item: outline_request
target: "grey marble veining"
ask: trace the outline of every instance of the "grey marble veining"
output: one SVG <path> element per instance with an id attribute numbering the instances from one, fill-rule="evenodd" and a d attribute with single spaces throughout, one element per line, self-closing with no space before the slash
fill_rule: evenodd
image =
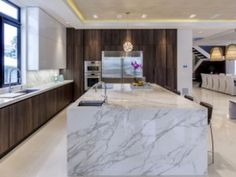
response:
<path id="1" fill-rule="evenodd" d="M 190 101 L 181 96 L 177 95 L 176 94 L 165 89 L 157 85 L 153 84 L 151 85 L 151 89 L 135 89 L 133 90 L 130 85 L 131 84 L 124 84 L 122 87 L 121 84 L 113 84 L 113 89 L 107 89 L 108 104 L 111 105 L 123 106 L 129 108 L 144 108 L 142 107 L 151 108 L 200 108 L 199 104 Z M 91 89 L 83 95 L 80 99 L 78 99 L 74 105 L 76 107 L 77 103 L 81 100 L 103 100 L 104 90 L 102 89 Z"/>
<path id="2" fill-rule="evenodd" d="M 55 75 L 59 75 L 59 70 L 42 70 L 38 71 L 29 71 L 26 73 L 27 81 L 27 87 L 34 87 L 46 84 L 53 82 L 53 78 Z"/>
<path id="3" fill-rule="evenodd" d="M 120 104 L 123 102 L 112 100 L 110 103 L 99 108 L 95 107 L 76 107 L 73 104 L 68 110 L 68 176 L 155 176 L 162 175 L 166 176 L 171 175 L 203 175 L 207 173 L 207 123 L 206 110 L 199 106 L 193 104 L 192 106 L 186 105 L 186 108 L 182 105 L 178 107 L 170 106 L 163 107 L 163 103 L 160 107 L 154 107 L 144 103 L 144 107 L 138 106 L 128 106 L 128 103 L 134 103 L 130 99 L 134 93 L 131 93 L 130 97 L 126 97 L 126 104 Z M 173 102 L 177 104 L 176 99 L 181 105 L 186 101 L 181 98 L 175 98 Z M 110 95 L 121 95 L 124 93 L 114 92 L 110 91 Z M 161 90 L 165 96 L 175 97 L 169 93 Z M 91 91 L 82 97 L 84 99 L 92 95 Z M 138 94 L 143 94 L 139 91 Z"/>

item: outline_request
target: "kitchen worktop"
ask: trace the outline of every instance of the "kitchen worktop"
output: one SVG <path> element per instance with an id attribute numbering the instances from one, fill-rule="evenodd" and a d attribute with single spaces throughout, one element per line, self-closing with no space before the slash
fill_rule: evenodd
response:
<path id="1" fill-rule="evenodd" d="M 173 92 L 169 91 L 162 87 L 155 84 L 150 84 L 149 87 L 139 88 L 138 86 L 137 88 L 133 87 L 129 84 L 110 84 L 111 87 L 108 86 L 107 92 L 107 96 L 108 100 L 107 105 L 113 105 L 120 106 L 128 108 L 134 107 L 139 108 L 139 107 L 143 108 L 146 107 L 151 108 L 149 107 L 158 108 L 199 108 L 202 107 L 198 104 L 194 102 L 188 100 L 181 96 L 177 95 Z M 70 107 L 77 107 L 78 103 L 82 100 L 103 100 L 104 98 L 104 89 L 97 89 L 93 88 L 88 91 Z"/>
<path id="2" fill-rule="evenodd" d="M 2 108 L 6 106 L 10 105 L 23 100 L 34 96 L 45 92 L 56 88 L 73 82 L 72 80 L 66 80 L 62 82 L 58 82 L 54 83 L 54 82 L 46 84 L 32 88 L 29 89 L 39 89 L 36 91 L 31 93 L 25 94 L 21 96 L 13 98 L 0 98 L 0 108 Z"/>
<path id="3" fill-rule="evenodd" d="M 113 84 L 107 91 L 107 95 L 108 101 L 101 106 L 78 106 L 78 102 L 86 100 L 104 100 L 104 89 L 91 89 L 67 109 L 67 136 L 68 148 L 67 153 L 68 171 L 68 175 L 73 177 L 82 176 L 163 176 L 177 175 L 182 176 L 188 175 L 205 176 L 207 172 L 207 110 L 199 105 L 169 91 L 155 84 L 151 84 L 149 88 L 133 88 L 128 84 L 123 85 L 117 84 Z"/>

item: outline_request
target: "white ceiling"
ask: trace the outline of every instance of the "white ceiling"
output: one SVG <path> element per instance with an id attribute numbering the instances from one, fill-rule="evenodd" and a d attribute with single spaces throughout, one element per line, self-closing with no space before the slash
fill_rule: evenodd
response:
<path id="1" fill-rule="evenodd" d="M 220 29 L 220 30 L 236 28 L 236 21 L 216 21 L 212 22 L 206 21 L 199 21 L 198 18 L 208 19 L 218 13 L 223 14 L 212 20 L 227 18 L 233 19 L 233 13 L 232 11 L 236 9 L 236 4 L 235 0 L 224 0 L 224 8 L 222 8 L 222 0 L 144 0 L 73 0 L 79 4 L 80 11 L 85 14 L 87 19 L 92 19 L 92 17 L 96 12 L 99 18 L 91 22 L 82 22 L 73 10 L 69 6 L 66 0 L 10 0 L 22 7 L 27 7 L 32 6 L 41 8 L 56 19 L 68 27 L 81 28 L 157 28 L 180 28 L 197 29 L 201 28 L 208 29 Z M 147 14 L 147 20 L 128 22 L 117 19 L 112 21 L 100 21 L 103 16 L 104 19 L 113 18 L 116 14 L 128 11 L 131 11 L 130 18 L 135 19 L 140 17 L 143 13 Z M 192 13 L 197 15 L 191 22 L 179 21 L 165 21 L 155 22 L 147 21 L 151 18 L 176 18 L 174 19 L 183 18 L 187 19 Z M 231 5 L 227 5 L 230 3 L 231 1 Z M 108 9 L 112 8 L 112 10 Z"/>
<path id="2" fill-rule="evenodd" d="M 68 27 L 81 28 L 157 28 L 170 28 L 189 29 L 193 29 L 193 38 L 205 38 L 193 43 L 196 45 L 226 45 L 234 41 L 236 42 L 236 32 L 231 29 L 236 29 L 236 22 L 229 21 L 211 22 L 207 21 L 203 22 L 197 20 L 193 22 L 149 22 L 148 19 L 154 18 L 157 19 L 161 18 L 188 19 L 191 14 L 197 14 L 195 18 L 216 20 L 217 19 L 226 19 L 224 18 L 236 19 L 236 1 L 234 0 L 208 0 L 145 0 L 147 1 L 139 0 L 75 0 L 78 4 L 79 9 L 88 20 L 92 20 L 94 14 L 98 15 L 98 19 L 88 23 L 83 23 L 68 5 L 66 0 L 10 0 L 13 2 L 22 7 L 39 7 L 63 24 Z M 123 14 L 127 11 L 131 11 L 129 18 L 134 19 L 141 18 L 142 13 L 147 15 L 147 21 L 132 22 L 122 21 L 123 20 L 128 17 Z M 112 22 L 99 21 L 102 19 L 113 19 Z M 121 21 L 117 18 L 118 13 L 122 15 Z"/>
<path id="3" fill-rule="evenodd" d="M 214 45 L 212 46 L 217 45 L 228 45 L 232 43 L 236 43 L 236 30 L 234 29 L 230 29 L 232 30 L 229 30 L 218 33 L 208 36 L 203 39 L 195 41 L 194 44 L 195 45 Z"/>
<path id="4" fill-rule="evenodd" d="M 94 20 L 93 16 L 95 13 L 98 17 L 98 20 L 117 20 L 117 15 L 120 14 L 124 16 L 120 19 L 144 20 L 141 18 L 142 14 L 146 14 L 147 16 L 146 20 L 152 19 L 161 20 L 185 19 L 186 20 L 190 19 L 190 16 L 193 14 L 194 19 L 201 20 L 220 20 L 225 19 L 232 20 L 236 20 L 236 12 L 235 14 L 236 6 L 236 0 L 75 0 L 76 5 L 86 20 Z M 127 11 L 131 13 L 128 17 L 125 14 Z"/>
<path id="5" fill-rule="evenodd" d="M 229 30 L 228 28 L 216 29 L 217 28 L 213 29 L 204 29 L 198 28 L 200 29 L 193 29 L 193 38 L 204 38 L 209 37 L 213 35 L 221 33 L 226 31 Z"/>
<path id="6" fill-rule="evenodd" d="M 70 8 L 68 6 L 66 2 L 62 0 L 10 0 L 21 7 L 39 7 L 45 11 L 50 15 L 66 26 L 69 27 L 69 26 L 76 27 L 76 28 L 80 26 L 81 22 L 80 21 Z"/>

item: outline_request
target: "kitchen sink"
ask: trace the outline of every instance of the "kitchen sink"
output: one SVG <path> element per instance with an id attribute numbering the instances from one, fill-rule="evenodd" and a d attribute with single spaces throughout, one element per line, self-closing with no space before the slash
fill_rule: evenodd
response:
<path id="1" fill-rule="evenodd" d="M 102 100 L 85 100 L 87 101 L 83 100 L 85 101 L 80 101 L 78 105 L 79 106 L 95 106 L 99 107 L 103 105 L 104 103 L 104 101 Z"/>
<path id="2" fill-rule="evenodd" d="M 15 98 L 23 95 L 26 93 L 8 93 L 0 95 L 0 98 L 10 98 L 8 99 L 12 98 Z"/>
<path id="3" fill-rule="evenodd" d="M 0 98 L 17 98 L 17 97 L 25 95 L 31 93 L 38 91 L 40 89 L 24 89 L 26 90 L 17 91 L 19 92 L 8 93 L 0 95 Z"/>
<path id="4" fill-rule="evenodd" d="M 35 92 L 39 90 L 40 89 L 27 89 L 19 91 L 16 93 L 22 93 L 27 94 Z"/>

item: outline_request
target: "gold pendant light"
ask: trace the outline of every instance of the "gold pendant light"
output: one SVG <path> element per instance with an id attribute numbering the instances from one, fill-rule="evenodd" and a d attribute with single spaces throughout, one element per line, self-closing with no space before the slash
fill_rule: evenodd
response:
<path id="1" fill-rule="evenodd" d="M 223 61 L 224 59 L 223 53 L 223 49 L 220 47 L 214 47 L 211 49 L 210 56 L 210 60 L 213 61 Z"/>
<path id="2" fill-rule="evenodd" d="M 127 23 L 127 28 L 126 37 L 126 41 L 123 45 L 123 48 L 126 53 L 131 52 L 133 49 L 133 43 L 132 45 L 131 41 L 128 40 L 128 21 Z M 126 12 L 127 18 L 127 22 L 128 20 L 128 16 L 130 13 L 131 12 Z"/>
<path id="3" fill-rule="evenodd" d="M 226 54 L 225 59 L 228 60 L 236 60 L 236 45 L 235 44 L 231 44 L 227 46 L 226 49 Z"/>
<path id="4" fill-rule="evenodd" d="M 123 44 L 123 48 L 125 52 L 131 52 L 133 50 L 133 46 L 131 42 L 130 41 L 127 41 Z"/>

